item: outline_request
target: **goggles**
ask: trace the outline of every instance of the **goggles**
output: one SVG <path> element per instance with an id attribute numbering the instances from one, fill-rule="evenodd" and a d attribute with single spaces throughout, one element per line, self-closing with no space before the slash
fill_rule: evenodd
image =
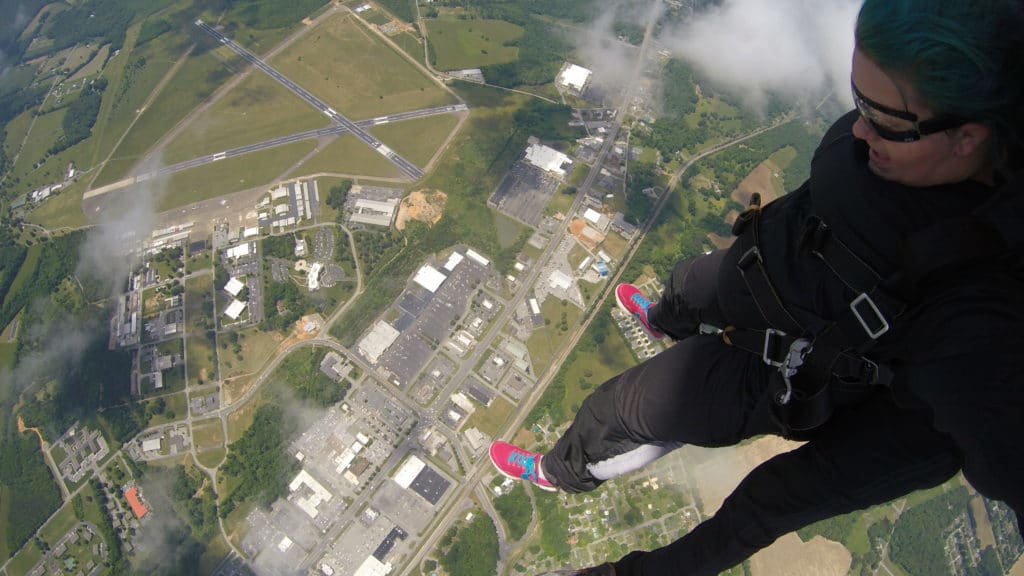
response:
<path id="1" fill-rule="evenodd" d="M 919 140 L 924 136 L 958 127 L 968 121 L 952 115 L 941 115 L 920 121 L 917 115 L 905 110 L 898 110 L 873 101 L 862 94 L 851 80 L 851 85 L 854 102 L 859 113 L 878 135 L 882 139 L 895 142 L 913 142 Z"/>

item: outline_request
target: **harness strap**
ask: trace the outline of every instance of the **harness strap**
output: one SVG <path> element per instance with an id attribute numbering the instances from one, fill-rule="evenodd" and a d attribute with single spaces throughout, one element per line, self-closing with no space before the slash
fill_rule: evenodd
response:
<path id="1" fill-rule="evenodd" d="M 755 192 L 752 196 L 747 210 L 738 217 L 733 227 L 733 233 L 740 237 L 745 246 L 749 246 L 737 263 L 737 267 L 746 286 L 763 318 L 770 326 L 787 333 L 799 334 L 804 332 L 803 326 L 796 320 L 783 303 L 768 275 L 760 249 L 759 238 L 760 194 Z"/>

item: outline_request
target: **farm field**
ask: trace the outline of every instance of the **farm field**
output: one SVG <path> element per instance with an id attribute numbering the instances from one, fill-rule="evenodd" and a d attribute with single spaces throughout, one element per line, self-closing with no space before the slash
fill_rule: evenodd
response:
<path id="1" fill-rule="evenodd" d="M 426 76 L 352 17 L 344 15 L 337 15 L 329 18 L 308 34 L 276 56 L 271 63 L 281 72 L 353 120 L 454 103 L 455 98 Z"/>

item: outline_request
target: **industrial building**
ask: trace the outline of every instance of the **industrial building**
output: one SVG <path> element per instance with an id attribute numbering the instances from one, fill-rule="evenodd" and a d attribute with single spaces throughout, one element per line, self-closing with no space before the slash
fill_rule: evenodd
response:
<path id="1" fill-rule="evenodd" d="M 557 84 L 578 94 L 582 93 L 586 86 L 592 75 L 592 71 L 575 64 L 567 63 L 560 72 L 556 80 Z"/>

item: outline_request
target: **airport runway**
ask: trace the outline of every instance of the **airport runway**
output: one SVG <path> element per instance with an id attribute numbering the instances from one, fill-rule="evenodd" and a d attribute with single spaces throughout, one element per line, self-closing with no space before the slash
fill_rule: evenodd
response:
<path id="1" fill-rule="evenodd" d="M 422 170 L 392 150 L 369 134 L 356 123 L 339 113 L 324 102 L 285 76 L 253 54 L 201 20 L 196 20 L 195 25 L 225 45 L 301 98 L 369 146 L 385 157 L 411 178 L 418 179 L 424 175 Z"/>

